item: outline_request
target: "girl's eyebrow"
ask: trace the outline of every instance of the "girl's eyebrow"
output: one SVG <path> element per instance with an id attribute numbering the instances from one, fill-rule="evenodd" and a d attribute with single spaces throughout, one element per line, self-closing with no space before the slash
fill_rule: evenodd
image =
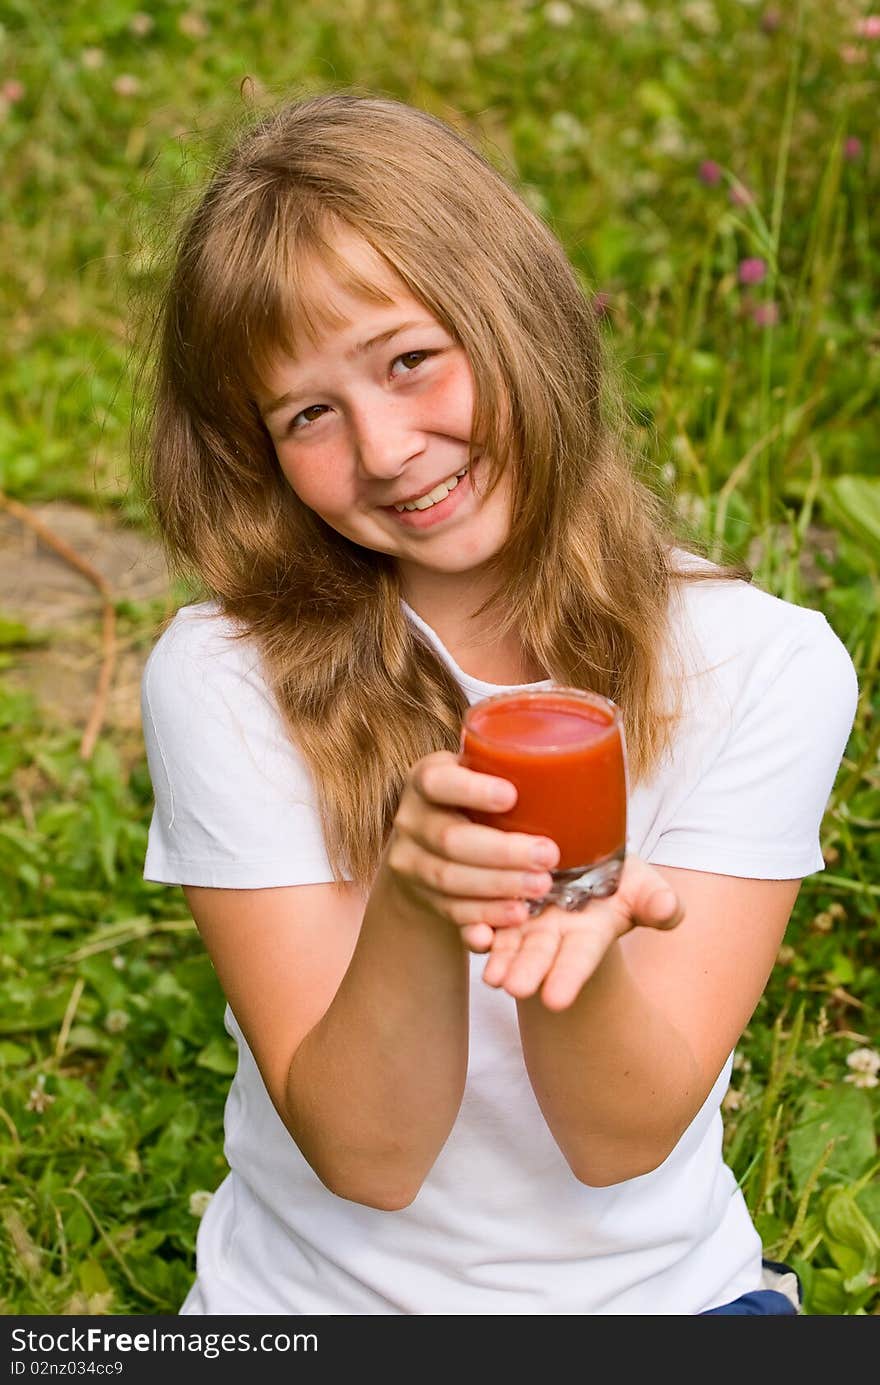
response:
<path id="1" fill-rule="evenodd" d="M 416 319 L 395 325 L 363 342 L 357 343 L 346 353 L 346 359 L 351 360 L 386 342 L 395 336 L 413 327 L 433 327 L 436 323 Z M 267 418 L 278 412 L 291 402 L 296 394 L 308 391 L 311 388 L 307 382 L 268 402 L 262 410 L 263 417 Z"/>

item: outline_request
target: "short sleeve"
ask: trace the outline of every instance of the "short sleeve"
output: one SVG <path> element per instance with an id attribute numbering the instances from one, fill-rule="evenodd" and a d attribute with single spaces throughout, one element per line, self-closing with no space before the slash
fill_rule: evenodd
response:
<path id="1" fill-rule="evenodd" d="M 229 621 L 198 606 L 182 609 L 158 641 L 147 660 L 141 684 L 142 725 L 155 800 L 143 878 L 161 883 L 246 888 L 329 882 L 334 878 L 326 853 L 313 784 L 305 762 L 288 737 L 280 715 L 260 670 L 255 647 L 232 637 Z"/>
<path id="2" fill-rule="evenodd" d="M 703 758 L 705 766 L 648 853 L 652 863 L 755 878 L 795 879 L 825 868 L 819 841 L 820 827 L 853 724 L 858 697 L 857 677 L 848 651 L 821 613 L 803 608 L 787 637 L 757 655 L 750 672 L 731 694 L 729 726 L 719 732 L 719 745 Z"/>

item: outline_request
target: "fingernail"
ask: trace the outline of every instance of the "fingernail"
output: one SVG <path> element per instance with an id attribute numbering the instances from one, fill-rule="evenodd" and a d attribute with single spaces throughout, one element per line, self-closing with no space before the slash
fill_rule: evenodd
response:
<path id="1" fill-rule="evenodd" d="M 555 845 L 551 843 L 545 842 L 537 845 L 532 849 L 531 859 L 532 863 L 536 865 L 551 868 L 555 865 L 557 858 L 557 849 Z"/>
<path id="2" fill-rule="evenodd" d="M 511 808 L 515 800 L 515 795 L 509 786 L 499 786 L 493 789 L 491 796 L 492 808 L 501 809 Z"/>
<path id="3" fill-rule="evenodd" d="M 537 893 L 539 896 L 547 893 L 552 887 L 553 883 L 552 876 L 546 872 L 539 873 L 526 873 L 524 884 L 528 893 Z"/>

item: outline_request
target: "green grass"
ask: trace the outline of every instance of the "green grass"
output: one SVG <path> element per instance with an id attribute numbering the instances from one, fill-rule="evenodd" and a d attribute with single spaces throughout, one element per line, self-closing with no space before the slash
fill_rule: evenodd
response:
<path id="1" fill-rule="evenodd" d="M 23 503 L 70 498 L 137 525 L 144 518 L 128 487 L 128 437 L 137 318 L 155 282 L 168 220 L 201 181 L 225 129 L 251 102 L 348 83 L 420 103 L 477 135 L 564 241 L 588 291 L 608 295 L 604 331 L 634 396 L 636 429 L 650 473 L 675 489 L 682 514 L 720 551 L 749 558 L 766 589 L 824 611 L 854 657 L 862 686 L 858 716 L 822 830 L 828 870 L 806 880 L 772 979 L 740 1046 L 726 1118 L 727 1152 L 770 1252 L 802 1271 L 810 1314 L 880 1313 L 880 1179 L 876 1136 L 880 1088 L 855 1083 L 847 1056 L 877 1046 L 880 775 L 878 712 L 880 489 L 876 428 L 880 358 L 877 316 L 878 248 L 868 209 L 877 201 L 876 105 L 880 44 L 853 33 L 853 4 L 830 0 L 780 7 L 781 25 L 763 24 L 761 3 L 514 3 L 316 0 L 307 7 L 153 4 L 147 34 L 127 0 L 6 0 L 0 46 L 0 83 L 9 83 L 0 130 L 3 187 L 0 292 L 14 310 L 0 344 L 0 489 Z M 199 1198 L 222 1179 L 222 1106 L 235 1055 L 221 1025 L 222 996 L 179 893 L 140 878 L 152 799 L 141 746 L 106 730 L 88 761 L 78 751 L 85 710 L 58 726 L 2 678 L 28 636 L 0 620 L 0 977 L 0 1276 L 4 1313 L 175 1313 L 191 1279 Z M 163 603 L 118 608 L 121 636 L 149 647 Z M 753 257 L 768 266 L 762 283 L 741 285 L 738 266 Z M 697 176 L 702 161 L 718 162 L 716 184 Z"/>

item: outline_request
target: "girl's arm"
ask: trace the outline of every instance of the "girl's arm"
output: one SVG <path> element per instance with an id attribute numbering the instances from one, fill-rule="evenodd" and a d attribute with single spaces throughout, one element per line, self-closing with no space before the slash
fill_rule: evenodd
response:
<path id="1" fill-rule="evenodd" d="M 473 824 L 459 809 L 490 809 L 495 780 L 461 768 L 453 755 L 441 751 L 416 764 L 402 796 L 388 848 L 368 897 L 351 886 L 320 884 L 260 889 L 185 888 L 185 894 L 226 996 L 251 1049 L 276 1110 L 319 1178 L 338 1196 L 379 1208 L 396 1209 L 411 1203 L 449 1134 L 462 1099 L 468 1059 L 468 952 L 462 944 L 461 927 L 478 925 L 491 938 L 492 928 L 522 916 L 512 899 L 529 891 L 525 875 L 534 839 Z M 444 853 L 458 853 L 462 836 L 482 868 L 470 869 Z M 537 895 L 549 888 L 549 879 L 539 872 L 531 890 Z"/>
<path id="2" fill-rule="evenodd" d="M 513 963 L 495 956 L 486 967 L 517 998 L 525 1062 L 547 1123 L 577 1178 L 591 1185 L 607 1185 L 647 1173 L 666 1158 L 701 1107 L 754 1010 L 770 973 L 801 882 L 745 879 L 665 867 L 651 868 L 631 859 L 621 890 L 611 899 L 592 902 L 581 916 L 550 909 L 533 922 L 550 929 L 559 924 L 556 970 L 537 996 L 540 942 L 536 931 L 531 961 L 527 945 Z M 631 924 L 652 909 L 651 901 L 664 877 L 673 888 L 685 916 L 670 934 Z M 557 1004 L 577 996 L 563 1008 L 548 1008 L 546 995 Z M 578 978 L 586 972 L 590 977 L 577 990 Z M 514 934 L 505 939 L 513 957 Z M 554 945 L 545 936 L 543 950 Z"/>
<path id="3" fill-rule="evenodd" d="M 185 894 L 226 996 L 251 1049 L 276 1110 L 318 1177 L 337 1195 L 378 1208 L 393 1209 L 409 1204 L 447 1137 L 460 1105 L 467 1063 L 468 968 L 466 954 L 452 925 L 427 927 L 379 882 L 368 899 L 351 885 L 320 884 L 278 888 L 240 890 L 186 887 Z"/>

